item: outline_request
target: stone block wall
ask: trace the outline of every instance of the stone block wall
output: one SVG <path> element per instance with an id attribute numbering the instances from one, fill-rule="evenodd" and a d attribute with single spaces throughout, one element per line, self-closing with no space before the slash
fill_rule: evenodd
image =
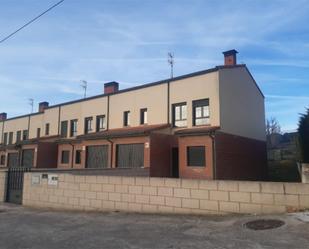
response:
<path id="1" fill-rule="evenodd" d="M 6 193 L 6 187 L 7 175 L 7 171 L 3 170 L 0 170 L 0 202 L 4 202 L 5 201 Z"/>
<path id="2" fill-rule="evenodd" d="M 249 213 L 281 213 L 309 208 L 309 184 L 293 183 L 256 182 L 238 181 L 220 181 L 161 178 L 104 176 L 86 175 L 58 174 L 59 180 L 56 186 L 48 185 L 48 180 L 41 177 L 39 183 L 33 179 L 33 175 L 37 179 L 42 175 L 38 173 L 25 173 L 23 204 L 27 206 L 59 209 L 113 211 L 143 212 L 156 213 L 201 214 Z"/>

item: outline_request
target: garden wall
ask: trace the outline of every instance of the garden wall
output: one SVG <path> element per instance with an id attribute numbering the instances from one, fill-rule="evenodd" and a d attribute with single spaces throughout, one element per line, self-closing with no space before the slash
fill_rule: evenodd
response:
<path id="1" fill-rule="evenodd" d="M 6 193 L 6 185 L 7 171 L 5 170 L 1 170 L 0 168 L 0 202 L 4 202 L 5 201 Z"/>
<path id="2" fill-rule="evenodd" d="M 89 175 L 85 176 L 66 173 L 55 174 L 37 173 L 25 173 L 23 204 L 27 206 L 48 208 L 82 210 L 102 210 L 162 213 L 196 214 L 251 213 L 281 213 L 309 208 L 309 184 L 293 183 L 256 182 L 236 181 L 221 181 L 160 178 L 137 177 L 101 176 Z"/>

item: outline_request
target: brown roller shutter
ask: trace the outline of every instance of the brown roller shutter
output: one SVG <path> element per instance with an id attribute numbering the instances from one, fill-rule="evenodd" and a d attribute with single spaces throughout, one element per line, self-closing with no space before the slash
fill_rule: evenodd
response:
<path id="1" fill-rule="evenodd" d="M 22 165 L 20 166 L 24 167 L 29 168 L 33 167 L 34 161 L 34 150 L 32 149 L 27 149 L 22 151 Z"/>
<path id="2" fill-rule="evenodd" d="M 144 144 L 119 144 L 121 145 L 117 145 L 117 167 L 122 168 L 134 168 L 143 167 L 144 165 Z"/>
<path id="3" fill-rule="evenodd" d="M 87 153 L 86 166 L 88 168 L 107 168 L 108 166 L 108 145 L 101 145 L 97 146 L 87 146 L 87 148 L 86 155 Z"/>
<path id="4" fill-rule="evenodd" d="M 19 153 L 9 153 L 8 156 L 8 167 L 13 168 L 19 167 Z"/>

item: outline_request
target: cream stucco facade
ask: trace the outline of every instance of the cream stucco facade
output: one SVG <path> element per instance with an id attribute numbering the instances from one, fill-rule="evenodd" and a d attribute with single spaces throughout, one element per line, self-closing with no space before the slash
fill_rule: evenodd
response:
<path id="1" fill-rule="evenodd" d="M 220 126 L 222 131 L 227 133 L 264 141 L 266 140 L 265 125 L 265 118 L 264 97 L 260 90 L 254 81 L 246 67 L 239 67 L 237 68 L 227 68 L 219 70 L 220 94 Z"/>
<path id="2" fill-rule="evenodd" d="M 170 177 L 216 179 L 264 180 L 266 175 L 266 149 L 264 97 L 246 66 L 236 64 L 236 49 L 224 52 L 225 65 L 153 83 L 120 90 L 117 82 L 104 83 L 104 94 L 51 106 L 46 102 L 40 102 L 38 113 L 7 119 L 5 113 L 0 113 L 0 134 L 2 141 L 0 148 L 0 167 L 25 167 L 77 169 L 114 169 L 113 174 L 122 174 L 122 169 L 131 169 L 138 174 L 137 168 L 143 169 L 143 174 L 155 177 Z M 26 130 L 29 134 L 28 138 L 15 144 L 17 135 Z"/>
<path id="3" fill-rule="evenodd" d="M 148 125 L 165 124 L 172 121 L 172 105 L 182 102 L 185 102 L 187 106 L 187 129 L 193 126 L 192 118 L 193 112 L 192 102 L 196 100 L 205 99 L 209 99 L 210 121 L 209 126 L 219 126 L 223 132 L 265 141 L 265 123 L 264 98 L 247 69 L 244 65 L 231 68 L 227 68 L 221 67 L 195 75 L 176 78 L 169 81 L 161 82 L 147 86 L 124 90 L 115 93 L 103 95 L 70 103 L 66 103 L 45 109 L 43 113 L 37 113 L 19 118 L 9 119 L 0 123 L 0 136 L 3 140 L 3 134 L 13 132 L 14 136 L 13 142 L 16 142 L 16 135 L 17 131 L 29 130 L 29 139 L 37 138 L 38 127 L 41 130 L 40 135 L 45 137 L 46 129 L 46 124 L 49 124 L 49 136 L 60 135 L 60 125 L 62 121 L 68 121 L 68 127 L 71 120 L 77 120 L 77 135 L 84 135 L 84 130 L 85 118 L 92 117 L 94 127 L 96 116 L 102 115 L 106 116 L 105 127 L 109 124 L 109 129 L 114 129 L 123 128 L 123 113 L 130 110 L 130 127 L 135 127 L 140 125 L 140 109 L 147 108 Z M 67 136 L 69 137 L 69 127 Z"/>

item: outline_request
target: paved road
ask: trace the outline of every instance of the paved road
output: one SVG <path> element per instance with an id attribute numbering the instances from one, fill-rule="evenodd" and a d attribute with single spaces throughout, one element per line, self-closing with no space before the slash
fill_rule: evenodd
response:
<path id="1" fill-rule="evenodd" d="M 29 209 L 23 207 L 0 204 L 0 249 L 26 249 L 30 248 L 41 249 L 83 249 L 102 248 L 106 249 L 117 248 L 143 249 L 150 248 L 164 249 L 185 248 L 221 249 L 226 248 L 248 249 L 273 248 L 277 249 L 286 248 L 292 249 L 309 248 L 309 222 L 305 222 L 292 215 L 271 216 L 271 218 L 278 218 L 286 222 L 285 226 L 273 230 L 259 231 L 254 231 L 244 228 L 243 224 L 247 221 L 262 217 L 248 216 L 234 216 L 220 217 L 212 216 L 202 217 L 198 216 L 152 215 L 117 213 L 95 213 L 63 212 Z"/>

